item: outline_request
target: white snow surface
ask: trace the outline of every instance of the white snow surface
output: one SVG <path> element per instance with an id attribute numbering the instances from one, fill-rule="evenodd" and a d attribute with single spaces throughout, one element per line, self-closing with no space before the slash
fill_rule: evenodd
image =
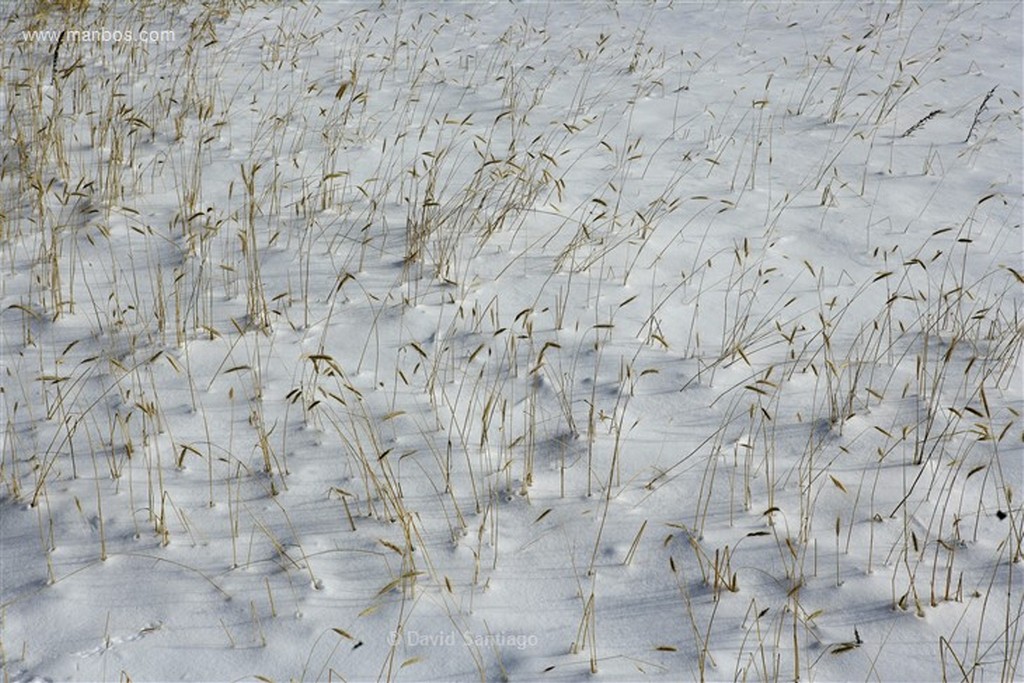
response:
<path id="1" fill-rule="evenodd" d="M 0 387 L 0 649 L 5 681 L 478 680 L 1010 681 L 1024 677 L 1024 425 L 1022 421 L 1022 5 L 1018 2 L 424 3 L 66 2 L 5 5 L 0 46 Z M 75 30 L 134 31 L 135 40 L 88 40 Z"/>

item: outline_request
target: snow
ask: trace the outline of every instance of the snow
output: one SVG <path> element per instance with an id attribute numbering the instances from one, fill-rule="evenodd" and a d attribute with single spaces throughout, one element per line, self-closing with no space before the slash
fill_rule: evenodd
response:
<path id="1" fill-rule="evenodd" d="M 5 680 L 736 680 L 1011 680 L 1021 677 L 1024 554 L 1021 177 L 1021 3 L 952 3 L 216 3 L 175 5 L 66 2 L 15 8 L 4 21 L 0 195 L 0 646 Z M 55 39 L 62 30 L 170 31 L 152 42 Z"/>

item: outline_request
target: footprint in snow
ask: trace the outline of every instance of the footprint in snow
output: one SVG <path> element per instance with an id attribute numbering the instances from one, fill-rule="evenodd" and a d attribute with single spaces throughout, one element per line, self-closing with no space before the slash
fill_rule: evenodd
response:
<path id="1" fill-rule="evenodd" d="M 90 657 L 100 655 L 111 649 L 117 645 L 137 641 L 148 635 L 162 629 L 163 623 L 159 621 L 148 623 L 137 631 L 126 636 L 121 637 L 117 636 L 109 637 L 105 638 L 103 643 L 96 647 L 74 653 L 77 657 Z"/>

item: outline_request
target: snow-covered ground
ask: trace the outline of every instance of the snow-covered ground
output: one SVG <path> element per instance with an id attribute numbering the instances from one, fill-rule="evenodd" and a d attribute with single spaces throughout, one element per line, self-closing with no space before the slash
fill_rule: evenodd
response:
<path id="1" fill-rule="evenodd" d="M 0 47 L 0 377 L 0 650 L 5 680 L 563 680 L 1011 680 L 1024 677 L 1024 423 L 1022 419 L 1022 7 L 1019 2 L 513 3 L 182 3 L 43 0 L 5 6 Z"/>

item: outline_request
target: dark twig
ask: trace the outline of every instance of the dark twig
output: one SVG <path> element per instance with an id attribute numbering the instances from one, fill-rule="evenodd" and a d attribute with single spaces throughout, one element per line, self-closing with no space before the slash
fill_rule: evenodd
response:
<path id="1" fill-rule="evenodd" d="M 987 93 L 975 114 L 971 127 L 964 141 L 965 144 L 970 140 L 983 112 L 994 93 L 997 87 L 998 86 L 993 86 L 991 90 Z"/>
<path id="2" fill-rule="evenodd" d="M 67 32 L 66 29 L 61 31 L 55 46 L 52 65 L 52 82 L 56 82 L 57 71 L 60 49 Z"/>
<path id="3" fill-rule="evenodd" d="M 936 109 L 925 116 L 912 126 L 905 131 L 900 137 L 905 138 L 910 136 L 920 128 L 927 122 L 934 117 L 945 112 L 940 109 Z"/>

